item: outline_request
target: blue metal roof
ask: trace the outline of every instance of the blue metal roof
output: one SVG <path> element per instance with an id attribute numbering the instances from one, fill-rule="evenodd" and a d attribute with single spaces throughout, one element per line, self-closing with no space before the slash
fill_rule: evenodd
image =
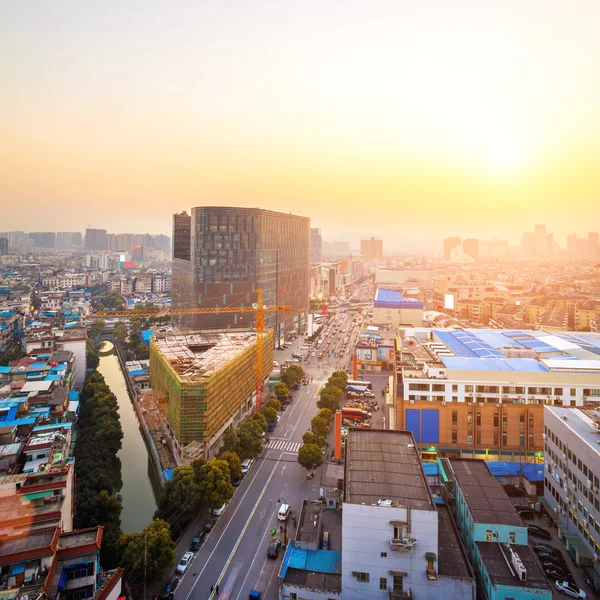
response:
<path id="1" fill-rule="evenodd" d="M 324 573 L 341 574 L 341 552 L 329 550 L 309 550 L 293 547 L 289 557 L 288 567 L 296 569 Z"/>
<path id="2" fill-rule="evenodd" d="M 404 299 L 402 293 L 394 290 L 390 290 L 382 288 L 378 288 L 375 295 L 374 302 L 374 307 L 378 308 L 397 309 L 415 309 L 424 308 L 424 302 L 409 300 Z"/>
<path id="3" fill-rule="evenodd" d="M 69 392 L 68 396 L 70 401 L 78 401 L 79 399 L 79 392 L 73 390 Z"/>
<path id="4" fill-rule="evenodd" d="M 2 317 L 6 318 L 14 316 L 15 313 L 10 311 L 2 311 L 4 312 L 0 312 L 0 317 Z"/>
<path id="5" fill-rule="evenodd" d="M 0 374 L 7 374 L 11 372 L 13 367 L 7 366 L 0 366 Z"/>
<path id="6" fill-rule="evenodd" d="M 549 372 L 546 367 L 534 359 L 524 358 L 482 358 L 475 356 L 469 357 L 440 357 L 445 366 L 449 369 L 454 370 L 493 371 L 544 372 Z"/>

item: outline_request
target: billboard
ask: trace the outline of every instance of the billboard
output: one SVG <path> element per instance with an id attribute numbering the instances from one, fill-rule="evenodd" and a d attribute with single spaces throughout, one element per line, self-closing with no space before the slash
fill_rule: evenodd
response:
<path id="1" fill-rule="evenodd" d="M 444 297 L 444 308 L 450 310 L 455 310 L 455 298 L 454 294 L 445 294 Z"/>

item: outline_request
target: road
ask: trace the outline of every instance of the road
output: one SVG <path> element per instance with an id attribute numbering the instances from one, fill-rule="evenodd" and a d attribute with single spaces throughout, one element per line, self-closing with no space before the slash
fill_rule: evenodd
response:
<path id="1" fill-rule="evenodd" d="M 293 515 L 299 515 L 303 499 L 319 497 L 320 469 L 313 480 L 306 480 L 306 472 L 297 462 L 297 451 L 302 442 L 302 436 L 309 429 L 311 420 L 318 410 L 316 405 L 319 391 L 337 365 L 349 368 L 351 356 L 333 357 L 333 350 L 341 351 L 343 331 L 353 319 L 346 316 L 346 327 L 340 327 L 337 338 L 331 344 L 332 353 L 317 363 L 315 356 L 304 368 L 313 381 L 294 393 L 294 399 L 290 407 L 281 414 L 281 419 L 275 431 L 269 435 L 267 446 L 245 477 L 224 513 L 217 522 L 181 582 L 176 594 L 177 600 L 199 600 L 207 598 L 246 600 L 251 589 L 260 589 L 265 600 L 278 598 L 278 575 L 283 553 L 276 560 L 267 558 L 266 553 L 272 530 L 276 529 L 276 537 L 283 538 L 277 516 L 280 500 L 291 506 L 292 513 L 287 524 L 293 528 Z M 301 338 L 289 349 L 276 351 L 275 359 L 279 362 L 287 359 L 302 343 Z M 380 410 L 373 426 L 381 426 L 382 415 Z M 219 584 L 219 594 L 211 594 L 211 586 Z M 386 378 L 380 378 L 381 382 L 373 386 L 377 389 L 385 385 Z M 186 548 L 178 547 L 178 558 Z M 358 326 L 353 333 L 358 335 Z"/>

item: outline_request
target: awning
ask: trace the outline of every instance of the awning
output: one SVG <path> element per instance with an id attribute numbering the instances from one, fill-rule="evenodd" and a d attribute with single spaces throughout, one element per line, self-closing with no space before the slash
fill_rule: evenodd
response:
<path id="1" fill-rule="evenodd" d="M 9 576 L 13 576 L 22 573 L 24 573 L 25 569 L 25 565 L 23 563 L 11 566 L 10 573 L 9 571 Z"/>
<path id="2" fill-rule="evenodd" d="M 588 547 L 585 544 L 578 534 L 574 533 L 570 533 L 563 525 L 559 523 L 558 526 L 561 536 L 567 543 L 567 549 L 572 546 L 580 557 L 585 558 L 592 559 L 592 553 Z"/>
<path id="3" fill-rule="evenodd" d="M 38 499 L 51 497 L 54 495 L 52 490 L 46 490 L 48 491 L 34 492 L 36 493 L 24 494 L 22 497 L 27 500 L 34 500 Z"/>

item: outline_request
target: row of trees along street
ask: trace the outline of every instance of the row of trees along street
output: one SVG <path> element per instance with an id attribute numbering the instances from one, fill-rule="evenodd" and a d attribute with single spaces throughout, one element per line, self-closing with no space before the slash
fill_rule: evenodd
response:
<path id="1" fill-rule="evenodd" d="M 335 371 L 328 380 L 327 384 L 323 388 L 320 393 L 320 398 L 317 405 L 320 410 L 311 422 L 311 430 L 306 432 L 303 436 L 303 443 L 298 452 L 298 463 L 308 471 L 313 471 L 323 464 L 324 449 L 327 445 L 327 439 L 330 434 L 335 412 L 340 409 L 340 402 L 344 396 L 347 385 L 348 375 L 343 371 Z"/>

